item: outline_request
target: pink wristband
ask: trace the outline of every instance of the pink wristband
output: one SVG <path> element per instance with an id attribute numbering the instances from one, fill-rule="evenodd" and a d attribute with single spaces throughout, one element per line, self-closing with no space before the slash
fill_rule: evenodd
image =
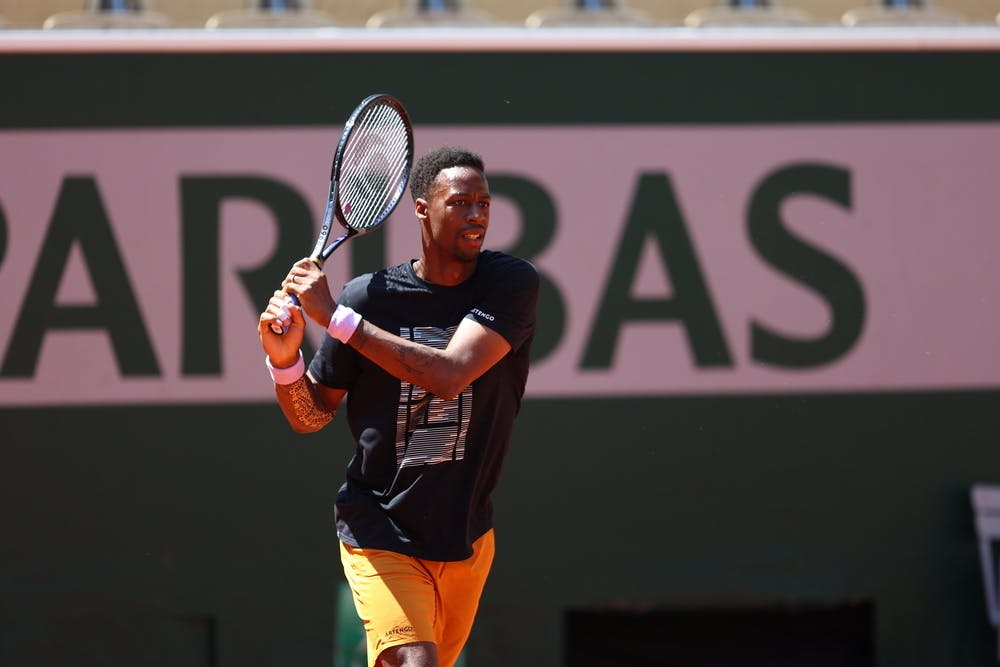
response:
<path id="1" fill-rule="evenodd" d="M 275 384 L 284 385 L 290 384 L 301 378 L 305 373 L 304 359 L 300 350 L 297 361 L 291 367 L 281 368 L 274 367 L 271 363 L 269 357 L 265 357 L 265 363 Z"/>
<path id="2" fill-rule="evenodd" d="M 333 314 L 326 331 L 334 338 L 346 344 L 359 325 L 362 319 L 361 315 L 349 307 L 341 305 L 338 305 Z"/>

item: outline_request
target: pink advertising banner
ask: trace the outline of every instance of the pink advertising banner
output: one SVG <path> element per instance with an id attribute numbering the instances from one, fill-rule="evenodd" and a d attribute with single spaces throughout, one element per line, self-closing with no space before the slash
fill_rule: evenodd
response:
<path id="1" fill-rule="evenodd" d="M 543 333 L 553 342 L 531 370 L 529 396 L 669 395 L 984 389 L 1000 387 L 1000 227 L 996 205 L 1000 167 L 1000 123 L 772 126 L 417 127 L 418 153 L 441 144 L 462 144 L 481 152 L 494 179 L 527 183 L 544 197 L 551 234 L 531 259 L 553 289 L 545 308 L 557 303 L 564 317 Z M 222 177 L 266 179 L 300 195 L 318 225 L 325 199 L 330 156 L 338 128 L 307 128 L 0 131 L 0 405 L 116 404 L 268 401 L 272 392 L 255 334 L 260 303 L 253 303 L 237 276 L 272 258 L 280 229 L 273 210 L 252 197 L 230 197 L 219 206 L 219 278 L 203 285 L 219 295 L 221 354 L 219 373 L 192 375 L 183 373 L 183 179 Z M 102 295 L 92 279 L 102 259 L 93 247 L 116 249 L 158 369 L 155 373 L 124 375 L 106 326 L 39 326 L 37 313 L 99 306 Z M 112 236 L 102 241 L 75 239 L 70 217 L 59 205 L 68 181 L 91 183 Z M 532 205 L 497 190 L 487 246 L 506 250 L 531 233 Z M 408 199 L 382 230 L 389 263 L 418 256 L 420 239 Z M 41 331 L 33 360 L 14 359 L 13 340 L 30 325 Z M 55 295 L 38 309 L 27 301 L 31 285 L 59 275 Z M 348 255 L 339 251 L 326 269 L 334 292 L 348 279 Z M 62 242 L 72 243 L 62 266 L 44 263 L 47 244 Z M 790 349 L 826 349 L 816 354 L 768 354 L 760 332 Z M 654 316 L 634 315 L 652 303 Z"/>

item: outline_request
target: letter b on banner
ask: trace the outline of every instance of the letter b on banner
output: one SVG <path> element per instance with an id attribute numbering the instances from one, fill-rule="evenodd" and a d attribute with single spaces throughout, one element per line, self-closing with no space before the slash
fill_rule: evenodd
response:
<path id="1" fill-rule="evenodd" d="M 556 212 L 552 197 L 537 183 L 521 177 L 505 174 L 488 177 L 493 196 L 506 197 L 516 204 L 521 214 L 521 234 L 513 245 L 505 250 L 512 254 L 530 261 L 545 250 L 553 240 L 556 229 Z M 566 324 L 566 309 L 556 284 L 547 276 L 540 272 L 538 311 L 538 324 L 532 348 L 532 361 L 538 361 L 554 351 L 560 340 Z"/>

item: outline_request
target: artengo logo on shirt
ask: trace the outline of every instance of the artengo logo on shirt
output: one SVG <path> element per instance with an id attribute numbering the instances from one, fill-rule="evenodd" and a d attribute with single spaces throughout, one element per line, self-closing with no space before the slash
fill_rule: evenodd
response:
<path id="1" fill-rule="evenodd" d="M 485 319 L 489 321 L 495 321 L 495 317 L 476 308 L 473 308 L 471 312 L 476 315 Z"/>

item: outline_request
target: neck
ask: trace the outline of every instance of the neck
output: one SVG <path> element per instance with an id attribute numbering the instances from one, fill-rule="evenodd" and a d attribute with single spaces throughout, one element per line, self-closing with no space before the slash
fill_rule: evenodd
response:
<path id="1" fill-rule="evenodd" d="M 422 257 L 413 263 L 414 271 L 418 277 L 425 281 L 439 285 L 452 286 L 465 282 L 475 271 L 477 260 L 459 263 L 450 263 L 446 265 L 436 265 L 427 261 L 426 257 Z"/>

